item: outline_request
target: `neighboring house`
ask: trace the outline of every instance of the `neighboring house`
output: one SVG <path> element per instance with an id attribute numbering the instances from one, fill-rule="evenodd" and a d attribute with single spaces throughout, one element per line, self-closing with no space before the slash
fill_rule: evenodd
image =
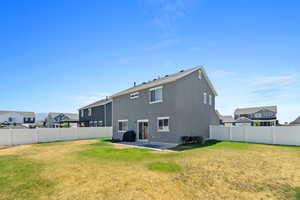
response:
<path id="1" fill-rule="evenodd" d="M 235 120 L 235 126 L 252 126 L 252 120 L 249 119 L 245 117 L 241 117 Z"/>
<path id="2" fill-rule="evenodd" d="M 225 126 L 234 126 L 235 125 L 235 121 L 233 117 L 231 116 L 220 116 L 220 123 Z"/>
<path id="3" fill-rule="evenodd" d="M 184 136 L 201 136 L 204 138 L 209 138 L 209 125 L 219 125 L 219 119 L 215 111 L 215 98 L 217 94 L 203 67 L 195 67 L 195 68 L 184 70 L 172 75 L 167 75 L 162 78 L 154 79 L 153 81 L 145 82 L 139 85 L 134 84 L 133 87 L 118 93 L 112 96 L 113 102 L 113 139 L 123 139 L 123 135 L 126 131 L 131 130 L 135 131 L 137 136 L 137 141 L 145 141 L 163 143 L 173 143 L 175 144 L 182 143 L 181 138 Z"/>
<path id="4" fill-rule="evenodd" d="M 34 112 L 30 112 L 12 111 L 0 111 L 0 123 L 11 124 L 24 124 L 33 125 L 35 122 L 35 114 Z"/>
<path id="5" fill-rule="evenodd" d="M 300 115 L 297 119 L 290 123 L 290 125 L 295 125 L 300 126 Z"/>
<path id="6" fill-rule="evenodd" d="M 69 127 L 77 127 L 78 121 L 79 123 L 79 118 L 78 114 L 74 113 L 58 113 L 50 112 L 46 118 L 45 121 L 45 127 L 52 128 L 60 128 L 66 125 Z"/>
<path id="7" fill-rule="evenodd" d="M 108 98 L 106 98 L 93 103 L 89 105 L 79 109 L 79 118 L 80 126 L 85 127 L 111 127 L 112 125 L 112 100 Z"/>
<path id="8" fill-rule="evenodd" d="M 234 112 L 236 122 L 239 121 L 243 124 L 246 121 L 244 120 L 248 121 L 245 123 L 250 123 L 251 120 L 251 125 L 256 126 L 274 126 L 278 124 L 277 117 L 277 106 L 264 106 L 266 107 L 261 107 L 243 108 L 239 108 L 235 110 L 235 114 Z"/>

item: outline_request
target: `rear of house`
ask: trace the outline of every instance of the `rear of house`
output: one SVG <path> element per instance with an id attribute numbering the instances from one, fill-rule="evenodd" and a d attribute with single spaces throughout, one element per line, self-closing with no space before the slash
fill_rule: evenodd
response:
<path id="1" fill-rule="evenodd" d="M 184 136 L 201 136 L 204 138 L 209 138 L 209 125 L 215 125 L 219 124 L 219 119 L 215 111 L 215 98 L 217 94 L 203 67 L 196 67 L 167 76 L 137 85 L 127 90 L 118 93 L 112 96 L 113 102 L 113 138 L 122 140 L 125 132 L 132 129 L 137 135 L 137 140 L 161 143 L 173 143 L 177 144 L 182 142 L 181 139 Z"/>
<path id="2" fill-rule="evenodd" d="M 79 109 L 79 122 L 81 127 L 111 127 L 112 125 L 112 100 L 108 98 L 107 98 L 95 102 Z"/>

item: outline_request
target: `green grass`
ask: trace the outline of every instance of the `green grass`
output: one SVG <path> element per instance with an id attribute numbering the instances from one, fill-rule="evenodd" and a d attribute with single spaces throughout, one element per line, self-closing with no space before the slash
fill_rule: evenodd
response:
<path id="1" fill-rule="evenodd" d="M 182 171 L 182 168 L 178 165 L 176 163 L 168 162 L 169 163 L 163 162 L 152 162 L 154 163 L 149 163 L 146 165 L 149 170 L 165 172 L 178 172 Z"/>
<path id="2" fill-rule="evenodd" d="M 162 158 L 166 158 L 176 156 L 176 154 L 172 153 L 160 155 L 156 154 L 153 154 L 154 150 L 143 148 L 124 148 L 120 149 L 113 147 L 113 146 L 108 139 L 100 139 L 98 143 L 90 144 L 89 146 L 90 148 L 81 152 L 80 153 L 81 156 L 90 157 L 88 158 L 104 159 L 118 161 L 139 161 L 149 159 Z"/>
<path id="3" fill-rule="evenodd" d="M 27 199 L 25 200 L 37 199 L 43 195 L 47 195 L 51 193 L 53 184 L 51 181 L 44 179 L 40 175 L 43 169 L 43 165 L 35 162 L 23 159 L 17 156 L 0 156 L 0 200 L 22 200 Z"/>
<path id="4" fill-rule="evenodd" d="M 223 148 L 242 149 L 248 149 L 252 147 L 250 146 L 254 144 L 252 144 L 244 142 L 221 142 L 214 140 L 209 140 L 202 144 L 197 144 L 179 145 L 171 150 L 179 151 L 196 150 L 197 150 L 200 148 L 208 148 L 212 149 Z"/>
<path id="5" fill-rule="evenodd" d="M 295 196 L 296 199 L 299 200 L 300 200 L 300 187 L 298 187 L 294 189 L 296 193 Z"/>

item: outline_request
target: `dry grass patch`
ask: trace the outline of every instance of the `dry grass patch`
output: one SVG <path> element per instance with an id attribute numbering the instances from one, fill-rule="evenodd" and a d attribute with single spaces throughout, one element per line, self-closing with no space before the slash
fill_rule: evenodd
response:
<path id="1" fill-rule="evenodd" d="M 20 163 L 30 161 L 34 166 L 35 163 L 42 164 L 43 168 L 33 175 L 33 182 L 38 183 L 37 177 L 50 182 L 51 194 L 42 193 L 35 199 L 59 199 L 63 200 L 90 199 L 100 200 L 139 199 L 161 200 L 170 199 L 195 199 L 199 200 L 232 199 L 244 200 L 259 199 L 299 199 L 300 173 L 300 152 L 298 148 L 240 143 L 221 142 L 210 146 L 199 146 L 192 149 L 184 147 L 175 153 L 138 148 L 127 147 L 110 143 L 104 140 L 85 140 L 57 144 L 37 145 L 29 145 L 0 150 L 0 158 L 5 154 L 19 156 Z M 176 173 L 168 173 L 180 165 Z M 2 191 L 1 196 L 10 194 Z M 14 183 L 10 188 L 15 189 Z M 48 189 L 41 189 L 46 193 Z"/>

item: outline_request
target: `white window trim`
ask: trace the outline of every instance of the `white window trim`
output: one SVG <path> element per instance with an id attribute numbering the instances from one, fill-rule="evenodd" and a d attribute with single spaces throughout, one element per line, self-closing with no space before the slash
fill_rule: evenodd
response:
<path id="1" fill-rule="evenodd" d="M 92 108 L 88 108 L 88 116 L 92 116 Z"/>
<path id="2" fill-rule="evenodd" d="M 206 104 L 207 104 L 207 93 L 205 91 L 203 94 L 203 103 Z"/>
<path id="3" fill-rule="evenodd" d="M 170 117 L 157 117 L 157 132 L 170 132 Z M 167 129 L 161 129 L 163 130 L 159 129 L 159 120 L 165 120 L 163 119 L 168 119 L 168 125 Z"/>
<path id="4" fill-rule="evenodd" d="M 127 129 L 128 129 L 128 120 L 126 119 L 124 120 L 118 120 L 118 132 L 121 133 L 127 132 L 129 130 L 123 130 L 119 130 L 119 122 L 127 122 Z"/>
<path id="5" fill-rule="evenodd" d="M 130 95 L 130 99 L 134 99 L 139 98 L 140 92 L 134 92 L 136 93 L 131 93 Z M 132 96 L 133 96 L 133 97 L 132 98 Z"/>
<path id="6" fill-rule="evenodd" d="M 209 98 L 209 104 L 211 107 L 212 103 L 212 95 L 210 93 Z"/>
<path id="7" fill-rule="evenodd" d="M 151 91 L 158 90 L 159 89 L 163 89 L 163 87 L 164 86 L 160 86 L 158 87 L 157 87 L 149 89 L 149 104 L 162 103 L 163 101 L 163 90 L 162 90 L 161 94 L 162 98 L 161 100 L 153 101 L 151 103 Z"/>
<path id="8" fill-rule="evenodd" d="M 200 69 L 198 72 L 198 76 L 199 80 L 202 80 L 202 71 Z"/>
<path id="9" fill-rule="evenodd" d="M 81 117 L 84 117 L 84 110 L 80 110 Z"/>

